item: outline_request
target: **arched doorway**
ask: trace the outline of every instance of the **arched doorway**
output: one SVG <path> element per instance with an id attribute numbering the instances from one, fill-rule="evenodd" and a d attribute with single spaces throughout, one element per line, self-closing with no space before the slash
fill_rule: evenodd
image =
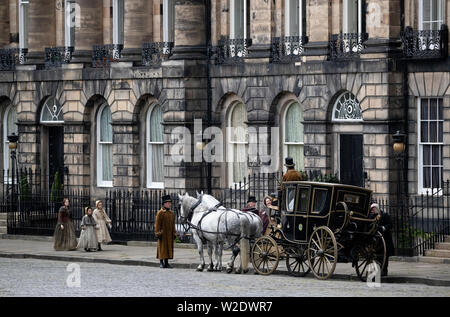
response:
<path id="1" fill-rule="evenodd" d="M 336 98 L 331 115 L 331 120 L 333 124 L 333 130 L 335 149 L 335 160 L 339 179 L 341 183 L 346 184 L 364 187 L 364 172 L 363 159 L 364 155 L 363 146 L 363 131 L 362 126 L 363 120 L 359 102 L 353 94 L 348 91 L 344 91 Z"/>
<path id="2" fill-rule="evenodd" d="M 45 99 L 41 110 L 40 121 L 42 128 L 42 138 L 41 142 L 42 150 L 41 156 L 42 160 L 42 169 L 47 172 L 48 178 L 48 189 L 51 189 L 53 184 L 57 181 L 63 186 L 64 180 L 64 123 L 62 107 L 58 101 L 54 96 L 50 96 Z"/>

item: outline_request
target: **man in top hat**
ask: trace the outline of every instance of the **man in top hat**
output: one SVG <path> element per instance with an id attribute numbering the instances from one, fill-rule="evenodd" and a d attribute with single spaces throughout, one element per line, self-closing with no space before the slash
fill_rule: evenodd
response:
<path id="1" fill-rule="evenodd" d="M 286 158 L 285 159 L 285 165 L 287 169 L 287 172 L 283 175 L 281 188 L 283 191 L 284 187 L 284 182 L 289 181 L 299 181 L 303 180 L 301 175 L 295 168 L 295 163 L 293 162 L 293 158 L 289 157 L 288 157 Z"/>
<path id="2" fill-rule="evenodd" d="M 386 257 L 384 266 L 381 270 L 381 276 L 387 276 L 388 274 L 389 257 L 394 255 L 394 246 L 391 231 L 393 224 L 390 215 L 380 209 L 379 203 L 373 202 L 370 207 L 370 218 L 374 218 L 379 215 L 381 218 L 379 224 L 379 230 L 383 237 L 385 241 L 386 249 Z"/>
<path id="3" fill-rule="evenodd" d="M 262 232 L 263 236 L 265 232 L 269 223 L 269 218 L 265 211 L 263 210 L 257 210 L 256 207 L 257 200 L 256 200 L 255 196 L 251 195 L 248 200 L 247 203 L 246 207 L 241 210 L 244 212 L 252 212 L 257 215 L 261 218 L 263 224 L 263 228 Z"/>
<path id="4" fill-rule="evenodd" d="M 157 248 L 157 257 L 160 261 L 160 268 L 171 268 L 168 262 L 168 259 L 173 259 L 174 243 L 174 239 L 176 238 L 175 219 L 174 213 L 170 210 L 172 201 L 170 195 L 164 195 L 162 198 L 162 202 L 163 206 L 157 213 L 155 223 L 155 235 L 158 239 Z"/>

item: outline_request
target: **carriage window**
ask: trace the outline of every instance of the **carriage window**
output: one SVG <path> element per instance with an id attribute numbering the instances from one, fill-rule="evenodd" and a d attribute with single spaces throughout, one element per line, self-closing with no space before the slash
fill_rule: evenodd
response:
<path id="1" fill-rule="evenodd" d="M 296 187 L 289 187 L 291 188 L 287 188 L 286 195 L 286 211 L 289 212 L 293 212 L 295 205 L 295 199 Z"/>
<path id="2" fill-rule="evenodd" d="M 326 189 L 314 189 L 314 196 L 313 209 L 313 213 L 317 213 L 324 214 L 327 212 L 328 204 L 327 205 L 328 197 L 328 190 Z"/>
<path id="3" fill-rule="evenodd" d="M 309 205 L 310 188 L 306 188 L 302 187 L 304 188 L 300 188 L 299 195 L 300 202 L 299 203 L 299 212 L 302 213 L 307 213 Z"/>

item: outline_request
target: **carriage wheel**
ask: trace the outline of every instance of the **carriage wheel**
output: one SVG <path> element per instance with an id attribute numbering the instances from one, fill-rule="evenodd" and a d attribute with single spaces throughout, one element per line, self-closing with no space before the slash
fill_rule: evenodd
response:
<path id="1" fill-rule="evenodd" d="M 252 264 L 255 270 L 258 274 L 265 275 L 269 275 L 273 273 L 276 269 L 278 265 L 279 261 L 279 252 L 277 244 L 271 237 L 266 236 L 262 236 L 255 241 L 252 248 Z"/>
<path id="2" fill-rule="evenodd" d="M 310 268 L 308 264 L 307 248 L 296 248 L 289 251 L 291 252 L 286 252 L 286 266 L 290 274 L 297 277 L 303 277 L 310 272 Z"/>
<path id="3" fill-rule="evenodd" d="M 309 240 L 308 247 L 308 256 L 309 266 L 316 277 L 323 280 L 328 279 L 333 273 L 335 269 L 338 257 L 337 243 L 333 232 L 328 227 L 322 226 L 315 229 Z"/>
<path id="4" fill-rule="evenodd" d="M 370 243 L 366 245 L 361 247 L 358 251 L 358 259 L 355 264 L 355 268 L 357 276 L 362 280 L 360 281 L 366 282 L 369 274 L 375 269 L 381 271 L 384 266 L 386 258 L 386 246 L 385 241 L 381 233 L 377 232 L 377 233 L 373 238 L 374 240 Z M 372 263 L 375 263 L 378 267 L 374 268 Z"/>

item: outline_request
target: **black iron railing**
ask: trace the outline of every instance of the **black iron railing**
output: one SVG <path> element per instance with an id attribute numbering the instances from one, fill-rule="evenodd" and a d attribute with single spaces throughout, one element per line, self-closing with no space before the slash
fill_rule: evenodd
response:
<path id="1" fill-rule="evenodd" d="M 113 44 L 109 44 L 105 45 L 94 45 L 92 53 L 92 67 L 97 68 L 106 68 L 110 66 L 112 62 L 118 62 L 121 57 L 121 52 L 123 48 L 123 45 Z"/>
<path id="2" fill-rule="evenodd" d="M 286 62 L 290 62 L 295 61 L 300 59 L 304 52 L 304 46 L 308 41 L 308 36 L 288 36 L 286 37 L 275 37 L 271 45 L 272 56 L 271 61 L 275 63 Z"/>
<path id="3" fill-rule="evenodd" d="M 436 243 L 443 242 L 446 236 L 450 235 L 450 180 L 444 181 L 441 188 L 430 189 L 428 193 L 409 198 L 403 196 L 400 200 L 392 201 L 380 199 L 378 201 L 382 210 L 386 212 L 391 216 L 393 223 L 392 233 L 396 254 L 404 256 L 412 256 L 425 255 L 425 251 L 431 249 L 435 248 Z"/>
<path id="4" fill-rule="evenodd" d="M 72 55 L 74 48 L 72 47 L 52 47 L 50 48 L 45 48 L 45 67 L 46 69 L 57 68 L 61 67 L 62 64 L 70 63 L 71 59 L 72 59 Z"/>
<path id="5" fill-rule="evenodd" d="M 364 43 L 368 38 L 368 33 L 342 33 L 340 34 L 332 34 L 329 41 L 330 53 L 330 60 L 353 58 L 359 58 L 361 53 L 364 48 Z"/>
<path id="6" fill-rule="evenodd" d="M 152 43 L 143 43 L 142 52 L 142 64 L 145 66 L 160 66 L 162 61 L 167 60 L 172 54 L 173 47 L 174 43 L 172 42 L 156 42 Z"/>
<path id="7" fill-rule="evenodd" d="M 216 64 L 233 64 L 242 63 L 249 54 L 248 49 L 252 43 L 252 39 L 230 39 L 222 36 L 218 41 L 218 45 L 215 50 L 216 52 Z"/>
<path id="8" fill-rule="evenodd" d="M 415 59 L 444 58 L 448 56 L 448 26 L 443 24 L 439 30 L 413 30 L 410 26 L 406 27 L 404 32 L 402 32 L 401 36 L 403 43 L 403 54 L 405 58 Z"/>
<path id="9" fill-rule="evenodd" d="M 13 49 L 0 49 L 0 71 L 10 71 L 15 70 L 15 66 L 19 63 L 19 49 L 11 48 Z"/>

